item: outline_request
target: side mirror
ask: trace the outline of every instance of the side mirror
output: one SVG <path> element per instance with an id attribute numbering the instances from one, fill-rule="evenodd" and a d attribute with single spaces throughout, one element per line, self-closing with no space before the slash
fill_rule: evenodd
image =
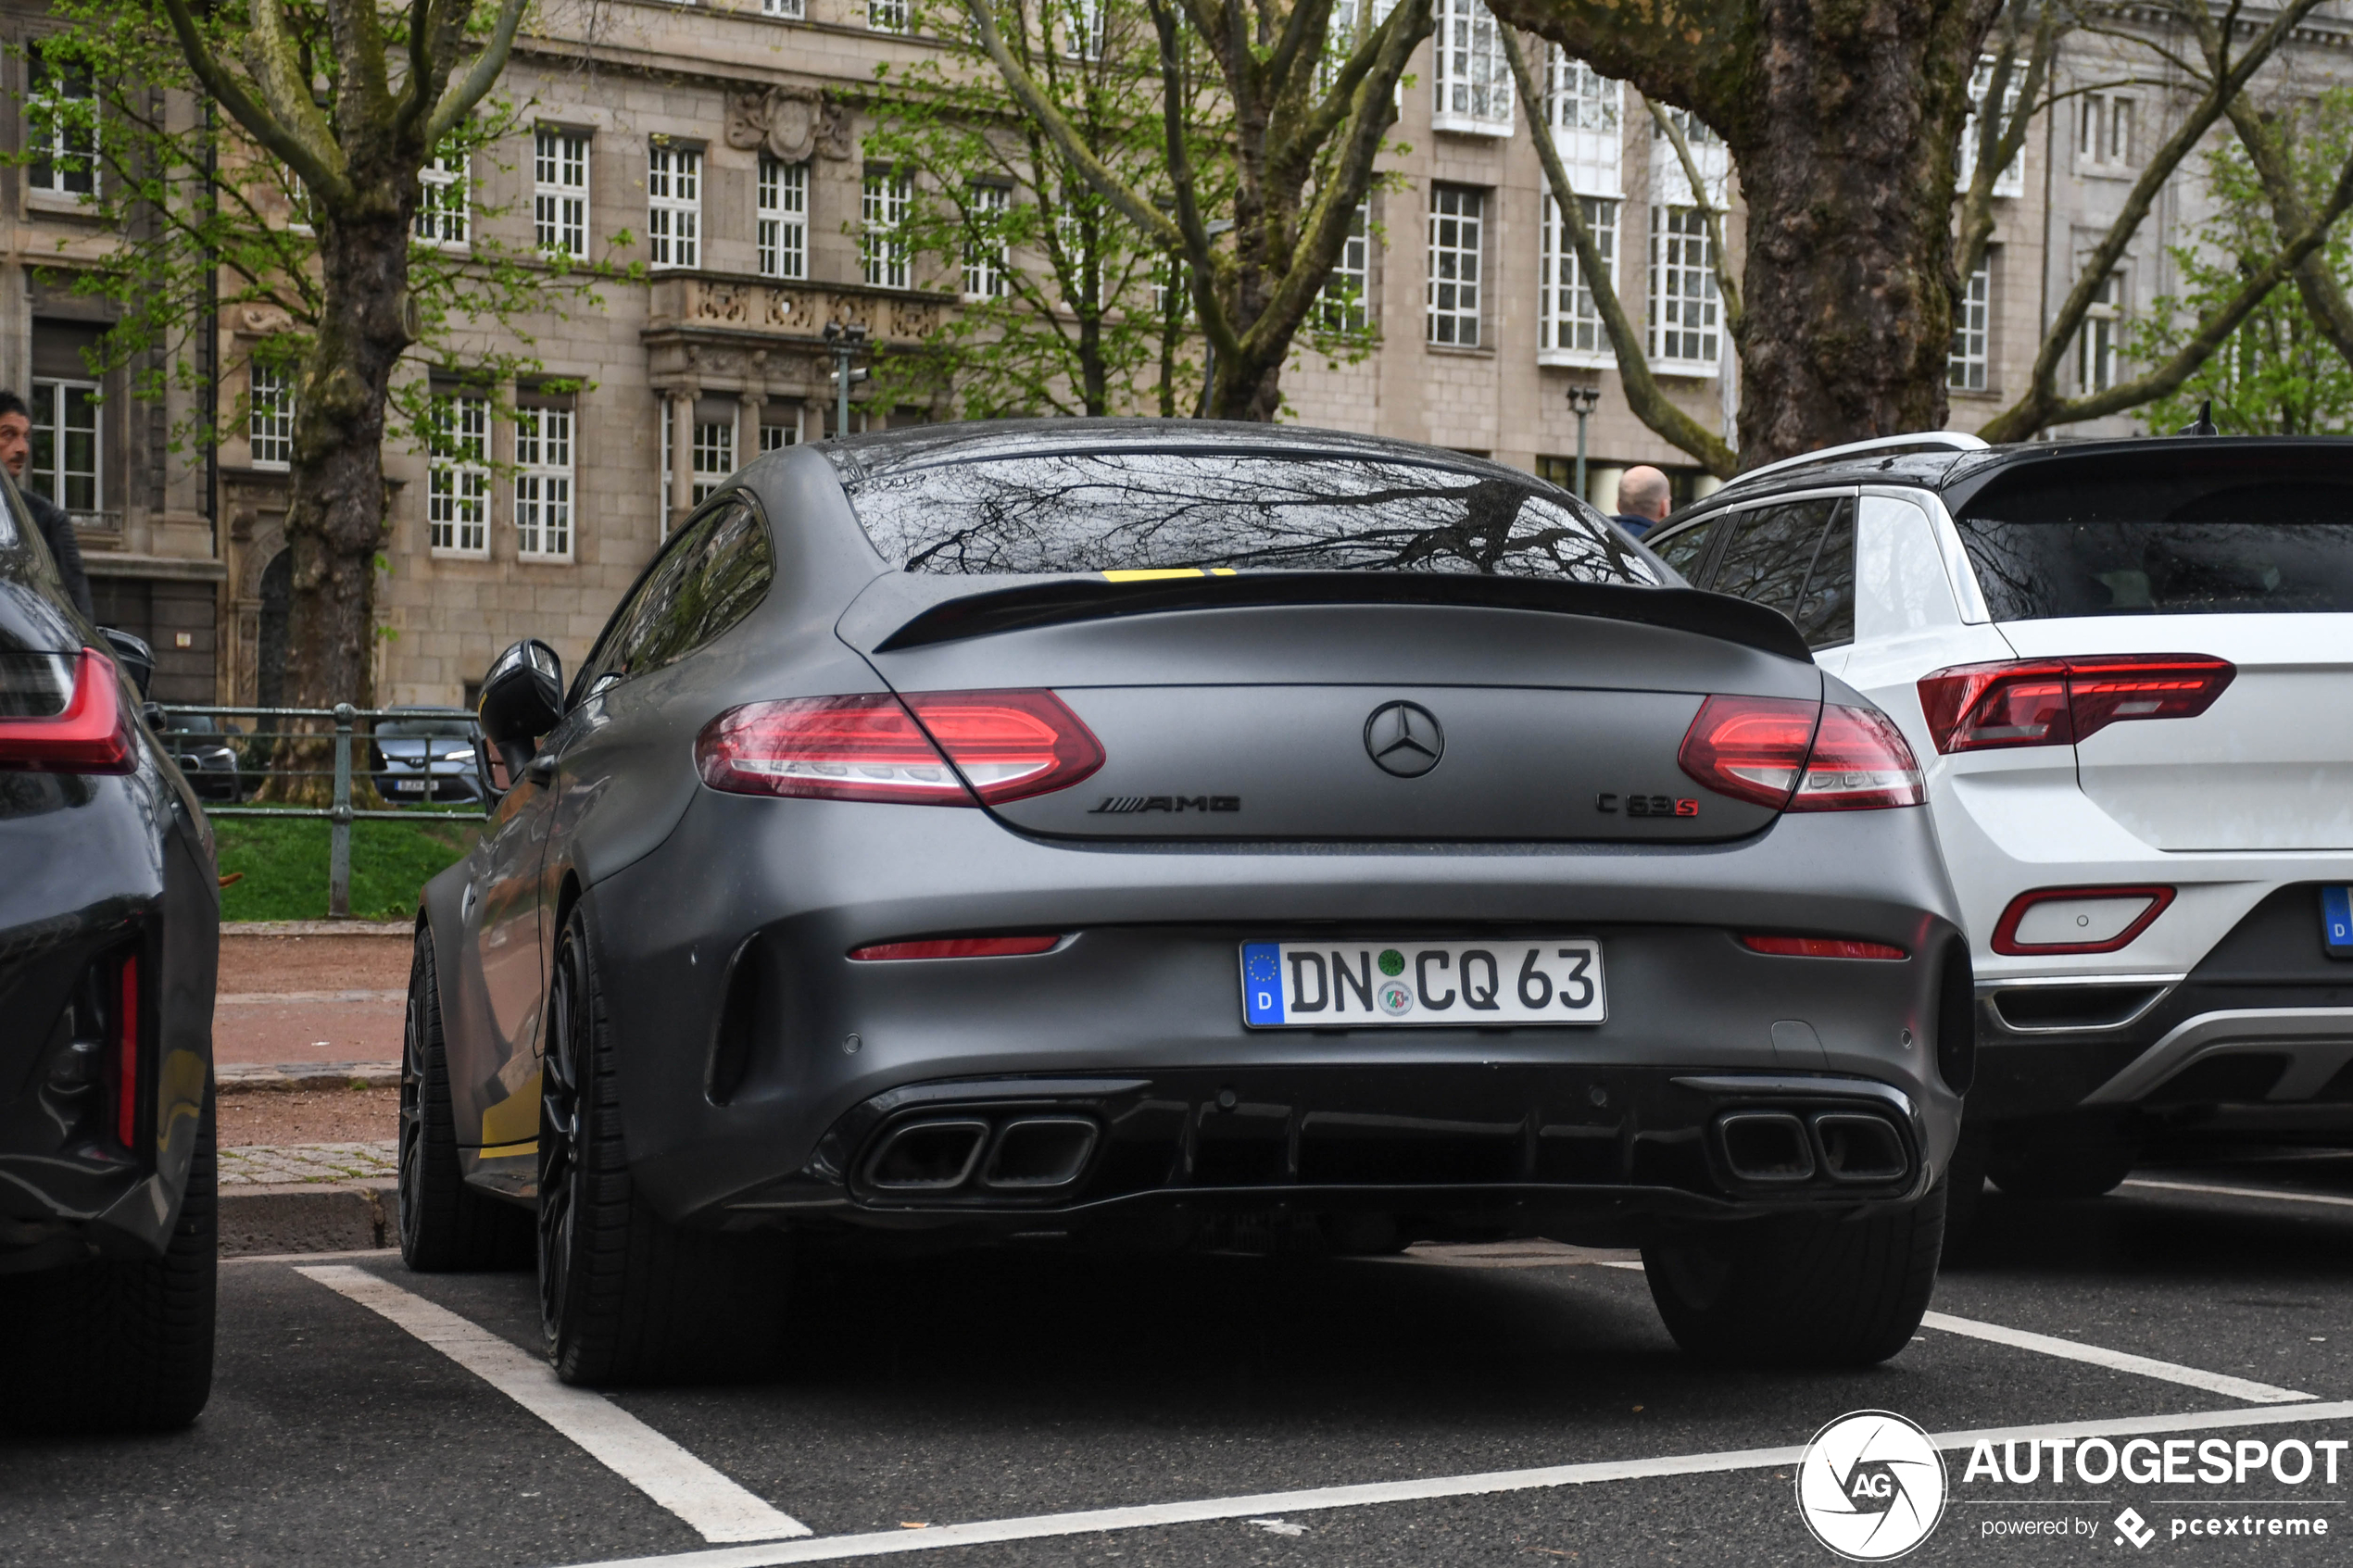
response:
<path id="1" fill-rule="evenodd" d="M 555 728 L 562 716 L 561 661 L 548 645 L 533 638 L 512 646 L 494 661 L 482 684 L 478 713 L 484 739 L 497 750 L 510 782 L 519 779 L 536 751 L 537 739 Z"/>
<path id="2" fill-rule="evenodd" d="M 149 645 L 136 635 L 112 628 L 99 628 L 100 633 L 116 661 L 131 677 L 143 699 L 148 696 L 154 672 L 155 658 Z"/>

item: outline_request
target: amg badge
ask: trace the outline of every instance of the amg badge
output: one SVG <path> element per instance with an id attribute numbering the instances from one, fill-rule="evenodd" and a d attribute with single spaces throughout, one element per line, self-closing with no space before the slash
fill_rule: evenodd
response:
<path id="1" fill-rule="evenodd" d="M 1107 797 L 1087 814 L 1134 814 L 1157 811 L 1179 814 L 1187 812 L 1239 812 L 1241 809 L 1240 797 L 1232 796 L 1155 796 L 1151 797 Z"/>

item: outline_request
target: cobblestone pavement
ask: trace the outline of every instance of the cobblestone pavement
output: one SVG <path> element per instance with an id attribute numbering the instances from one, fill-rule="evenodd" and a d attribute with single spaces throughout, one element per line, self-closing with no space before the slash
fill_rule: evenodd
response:
<path id="1" fill-rule="evenodd" d="M 220 1182 L 223 1187 L 288 1184 L 331 1183 L 395 1178 L 397 1173 L 397 1142 L 389 1141 L 279 1146 L 262 1146 L 225 1148 L 220 1151 Z"/>

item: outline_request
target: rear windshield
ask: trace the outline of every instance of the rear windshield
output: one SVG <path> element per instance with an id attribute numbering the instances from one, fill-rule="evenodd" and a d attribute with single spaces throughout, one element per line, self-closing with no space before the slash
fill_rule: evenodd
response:
<path id="1" fill-rule="evenodd" d="M 2022 488 L 1986 496 L 1957 523 L 1995 621 L 2158 614 L 2353 611 L 2353 486 L 2300 479 L 2217 483 L 2188 478 Z"/>
<path id="2" fill-rule="evenodd" d="M 912 572 L 1039 574 L 1205 569 L 1240 571 L 1368 571 L 1487 574 L 1612 583 L 1659 583 L 1659 570 L 1598 516 L 1536 483 L 1410 461 L 1347 454 L 1128 451 L 1026 455 L 894 470 L 853 482 L 849 490 L 858 517 L 881 555 Z"/>

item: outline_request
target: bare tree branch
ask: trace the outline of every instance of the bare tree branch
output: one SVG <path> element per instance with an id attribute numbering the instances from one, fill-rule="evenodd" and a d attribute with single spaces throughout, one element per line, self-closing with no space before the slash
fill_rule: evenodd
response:
<path id="1" fill-rule="evenodd" d="M 1956 270 L 1957 279 L 1964 284 L 1983 261 L 1994 225 L 1993 207 L 1994 183 L 2020 155 L 2043 96 L 2060 34 L 2057 5 L 2050 0 L 2041 5 L 2015 111 L 2003 113 L 2016 65 L 2022 1 L 2007 11 L 2005 38 L 1990 76 L 1985 100 L 1978 111 L 1976 159 L 1969 186 L 1962 200 Z"/>
<path id="2" fill-rule="evenodd" d="M 1731 270 L 1723 222 L 1724 211 L 1710 197 L 1686 135 L 1665 107 L 1655 100 L 1644 99 L 1655 125 L 1664 133 L 1680 163 L 1696 209 L 1702 218 L 1709 238 L 1711 262 L 1722 304 L 1726 327 L 1737 337 L 1741 330 L 1742 309 L 1738 282 Z"/>
<path id="3" fill-rule="evenodd" d="M 488 94 L 506 66 L 528 0 L 503 0 L 490 34 L 463 76 L 452 81 L 442 93 L 424 128 L 423 144 L 429 148 L 438 145 Z"/>

